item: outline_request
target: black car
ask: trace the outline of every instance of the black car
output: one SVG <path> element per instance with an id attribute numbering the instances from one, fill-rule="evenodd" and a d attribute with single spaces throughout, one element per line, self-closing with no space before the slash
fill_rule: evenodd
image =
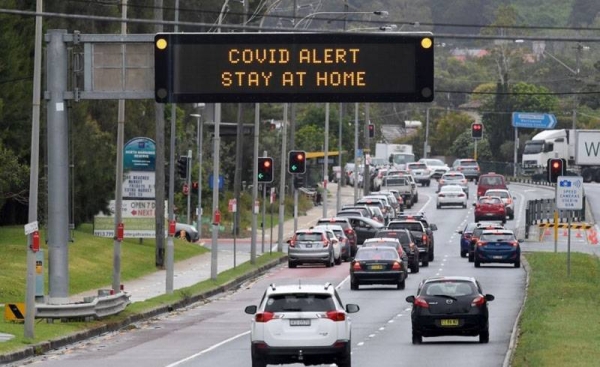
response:
<path id="1" fill-rule="evenodd" d="M 451 277 L 436 277 L 423 280 L 420 284 L 416 295 L 407 297 L 406 301 L 412 304 L 411 318 L 412 324 L 412 344 L 421 344 L 423 337 L 452 336 L 479 336 L 479 343 L 489 343 L 488 302 L 493 301 L 495 296 L 488 294 L 484 294 L 478 281 L 471 277 L 449 276 Z"/>
<path id="2" fill-rule="evenodd" d="M 357 240 L 357 244 L 363 244 L 364 240 L 369 238 L 373 238 L 378 231 L 385 228 L 385 225 L 379 222 L 369 218 L 356 216 L 352 217 L 348 216 L 350 217 L 346 217 L 349 221 L 352 227 L 356 233 Z"/>
<path id="3" fill-rule="evenodd" d="M 379 231 L 375 235 L 375 237 L 386 237 L 397 238 L 400 242 L 404 250 L 408 257 L 408 266 L 413 274 L 419 272 L 419 251 L 411 232 L 409 230 L 405 229 L 392 230 L 388 229 L 384 229 Z"/>
<path id="4" fill-rule="evenodd" d="M 352 290 L 358 290 L 361 284 L 389 284 L 396 285 L 398 289 L 404 289 L 408 270 L 405 268 L 398 252 L 395 248 L 387 246 L 375 246 L 371 247 L 360 247 L 350 266 L 350 285 Z"/>

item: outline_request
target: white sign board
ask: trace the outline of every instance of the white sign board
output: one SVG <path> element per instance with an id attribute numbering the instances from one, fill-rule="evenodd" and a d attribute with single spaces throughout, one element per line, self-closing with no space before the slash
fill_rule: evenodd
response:
<path id="1" fill-rule="evenodd" d="M 557 178 L 556 195 L 556 205 L 557 209 L 566 210 L 581 210 L 583 207 L 583 178 L 579 176 L 560 176 Z"/>
<path id="2" fill-rule="evenodd" d="M 36 231 L 38 231 L 38 223 L 39 222 L 35 221 L 25 225 L 24 230 L 25 228 L 25 235 L 28 235 L 35 232 Z"/>
<path id="3" fill-rule="evenodd" d="M 578 130 L 576 133 L 576 144 L 575 159 L 577 165 L 600 165 L 600 130 Z"/>
<path id="4" fill-rule="evenodd" d="M 156 209 L 154 200 L 122 200 L 122 221 L 125 227 L 124 234 L 125 238 L 155 238 Z M 115 202 L 113 199 L 109 204 L 110 215 L 99 214 L 94 217 L 94 235 L 101 237 L 114 237 L 114 220 Z M 167 201 L 165 201 L 165 209 L 164 216 L 166 221 L 168 216 L 167 209 Z M 167 228 L 164 229 L 166 234 Z"/>
<path id="5" fill-rule="evenodd" d="M 122 194 L 124 198 L 142 198 L 151 199 L 155 198 L 155 172 L 145 171 L 131 171 L 124 173 L 124 176 Z"/>

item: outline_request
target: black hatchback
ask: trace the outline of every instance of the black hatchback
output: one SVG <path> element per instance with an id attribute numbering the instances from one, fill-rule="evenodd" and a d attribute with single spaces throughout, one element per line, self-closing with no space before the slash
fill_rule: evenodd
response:
<path id="1" fill-rule="evenodd" d="M 478 281 L 471 277 L 449 276 L 451 277 L 436 277 L 423 280 L 418 287 L 417 295 L 407 297 L 406 301 L 412 304 L 411 318 L 412 324 L 412 344 L 421 344 L 423 337 L 452 336 L 479 336 L 479 343 L 489 343 L 488 301 L 494 301 L 494 296 L 490 294 L 484 294 Z"/>

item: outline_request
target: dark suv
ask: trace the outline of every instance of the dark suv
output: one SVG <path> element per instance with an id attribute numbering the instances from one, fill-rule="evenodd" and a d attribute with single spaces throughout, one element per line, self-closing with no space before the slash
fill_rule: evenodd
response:
<path id="1" fill-rule="evenodd" d="M 387 229 L 393 230 L 396 229 L 408 229 L 412 234 L 415 240 L 415 243 L 419 250 L 419 256 L 422 266 L 427 267 L 430 261 L 434 261 L 434 252 L 433 237 L 428 235 L 426 226 L 420 221 L 412 219 L 405 220 L 394 220 L 389 223 Z M 437 229 L 437 225 L 431 224 L 431 229 L 433 230 Z"/>
<path id="2" fill-rule="evenodd" d="M 378 230 L 375 236 L 376 238 L 381 237 L 397 238 L 400 241 L 401 245 L 408 257 L 408 266 L 413 274 L 419 272 L 419 251 L 415 243 L 415 240 L 412 234 L 412 232 L 406 229 L 400 229 L 394 230 L 388 229 Z"/>
<path id="3" fill-rule="evenodd" d="M 457 171 L 463 173 L 467 180 L 472 180 L 478 182 L 479 178 L 481 174 L 480 168 L 477 161 L 474 159 L 456 159 L 452 166 L 452 170 Z"/>

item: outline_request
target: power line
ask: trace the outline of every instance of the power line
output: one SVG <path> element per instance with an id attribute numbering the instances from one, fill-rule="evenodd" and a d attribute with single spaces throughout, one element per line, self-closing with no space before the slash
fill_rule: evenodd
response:
<path id="1" fill-rule="evenodd" d="M 529 95 L 533 96 L 538 95 L 589 95 L 600 94 L 600 91 L 593 91 L 571 92 L 495 92 L 473 91 L 466 91 L 444 90 L 434 90 L 434 92 L 442 93 L 459 94 L 484 95 Z"/>
<path id="2" fill-rule="evenodd" d="M 210 23 L 163 21 L 130 18 L 125 20 L 119 17 L 68 14 L 62 13 L 39 12 L 8 9 L 0 9 L 0 13 L 28 16 L 35 16 L 65 18 L 70 19 L 112 22 L 123 22 L 132 23 L 174 25 L 194 27 L 214 27 L 214 24 Z M 589 37 L 573 36 L 561 37 L 533 36 L 515 35 L 511 36 L 501 35 L 476 35 L 454 34 L 441 33 L 434 35 L 434 38 L 443 39 L 460 39 L 483 40 L 502 40 L 511 41 L 520 40 L 543 41 L 570 42 L 600 42 L 600 37 Z M 265 26 L 261 27 L 226 24 L 219 26 L 224 29 L 255 31 L 292 32 L 297 31 L 297 29 L 291 28 L 269 27 Z M 326 31 L 310 30 L 310 32 L 317 33 L 335 33 L 337 32 Z M 354 32 L 363 34 L 365 32 Z"/>

